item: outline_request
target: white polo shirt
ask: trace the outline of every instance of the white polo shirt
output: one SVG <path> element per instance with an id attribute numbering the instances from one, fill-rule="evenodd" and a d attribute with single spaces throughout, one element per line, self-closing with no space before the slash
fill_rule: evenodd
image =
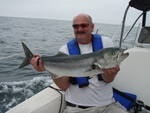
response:
<path id="1" fill-rule="evenodd" d="M 112 86 L 108 83 L 103 82 L 105 81 L 99 81 L 97 77 L 97 76 L 92 77 L 94 78 L 89 79 L 89 84 L 88 86 L 83 88 L 79 88 L 78 85 L 70 85 L 70 87 L 66 90 L 65 95 L 65 100 L 71 103 L 84 106 L 102 106 L 107 105 L 113 102 L 113 100 L 112 95 L 113 97 Z M 93 52 L 92 49 L 92 45 L 91 43 L 89 44 L 79 44 L 79 46 L 81 54 L 83 54 Z M 103 49 L 104 48 L 113 47 L 113 43 L 111 39 L 108 37 L 106 37 L 102 36 Z M 65 45 L 61 47 L 59 51 L 69 55 L 68 48 L 66 43 Z"/>

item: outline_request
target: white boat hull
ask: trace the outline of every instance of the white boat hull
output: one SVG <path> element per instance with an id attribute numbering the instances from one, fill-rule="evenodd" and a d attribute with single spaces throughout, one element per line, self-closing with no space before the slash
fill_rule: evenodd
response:
<path id="1" fill-rule="evenodd" d="M 150 50 L 145 48 L 134 48 L 127 50 L 129 53 L 129 57 L 125 60 L 122 63 L 120 67 L 121 68 L 116 78 L 112 84 L 112 85 L 120 90 L 136 94 L 140 100 L 144 101 L 145 104 L 150 105 L 150 88 L 149 90 L 150 84 Z M 60 106 L 61 100 L 61 96 L 58 92 L 53 89 L 49 88 L 47 88 L 30 98 L 13 108 L 11 109 L 7 112 L 5 113 L 59 113 Z M 63 109 L 65 105 L 63 102 L 63 106 L 62 110 Z"/>
<path id="2" fill-rule="evenodd" d="M 120 71 L 117 76 L 114 82 L 113 83 L 114 86 L 121 90 L 130 92 L 136 94 L 140 100 L 144 101 L 145 104 L 150 105 L 150 71 L 150 49 L 148 48 L 140 48 L 137 47 L 127 50 L 129 53 L 129 57 L 123 61 L 120 67 L 121 68 Z"/>
<path id="3" fill-rule="evenodd" d="M 47 88 L 43 90 L 37 94 L 30 98 L 13 108 L 6 112 L 7 113 L 59 113 L 59 111 L 61 103 L 61 96 L 58 92 L 53 89 L 49 88 Z M 63 106 L 65 105 L 63 102 Z M 62 108 L 63 110 L 63 107 Z"/>

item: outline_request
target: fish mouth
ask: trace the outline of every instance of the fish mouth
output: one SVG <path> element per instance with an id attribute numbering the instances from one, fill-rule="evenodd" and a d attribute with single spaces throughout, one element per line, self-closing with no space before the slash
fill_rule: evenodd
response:
<path id="1" fill-rule="evenodd" d="M 123 51 L 121 55 L 121 57 L 124 59 L 122 60 L 126 59 L 129 55 L 129 53 L 124 51 Z"/>
<path id="2" fill-rule="evenodd" d="M 126 56 L 129 56 L 129 53 L 127 52 L 123 54 Z"/>
<path id="3" fill-rule="evenodd" d="M 117 61 L 119 61 L 120 58 L 123 60 L 127 58 L 129 55 L 129 53 L 124 50 L 126 49 L 122 50 L 118 53 L 117 57 Z"/>
<path id="4" fill-rule="evenodd" d="M 127 57 L 129 56 L 129 52 L 125 51 L 127 50 L 125 48 L 122 52 L 123 55 Z"/>
<path id="5" fill-rule="evenodd" d="M 122 55 L 128 56 L 129 54 L 126 50 L 128 49 L 121 49 L 120 51 Z"/>

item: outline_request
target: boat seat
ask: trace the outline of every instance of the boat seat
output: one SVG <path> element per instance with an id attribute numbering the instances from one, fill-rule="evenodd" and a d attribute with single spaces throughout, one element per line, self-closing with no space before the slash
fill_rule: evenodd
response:
<path id="1" fill-rule="evenodd" d="M 141 43 L 150 44 L 150 27 L 142 27 L 142 28 L 139 35 L 138 42 L 139 43 Z"/>

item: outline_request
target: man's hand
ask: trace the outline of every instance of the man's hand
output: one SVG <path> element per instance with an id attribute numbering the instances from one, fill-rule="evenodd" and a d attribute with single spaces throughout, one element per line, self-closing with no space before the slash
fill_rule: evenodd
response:
<path id="1" fill-rule="evenodd" d="M 103 73 L 102 76 L 105 82 L 109 82 L 108 83 L 113 81 L 115 77 L 120 70 L 120 67 L 118 66 L 115 67 L 107 69 L 102 69 Z"/>
<path id="2" fill-rule="evenodd" d="M 39 55 L 33 55 L 35 56 L 31 59 L 30 63 L 34 68 L 35 69 L 40 72 L 45 71 L 44 63 L 41 59 Z"/>

